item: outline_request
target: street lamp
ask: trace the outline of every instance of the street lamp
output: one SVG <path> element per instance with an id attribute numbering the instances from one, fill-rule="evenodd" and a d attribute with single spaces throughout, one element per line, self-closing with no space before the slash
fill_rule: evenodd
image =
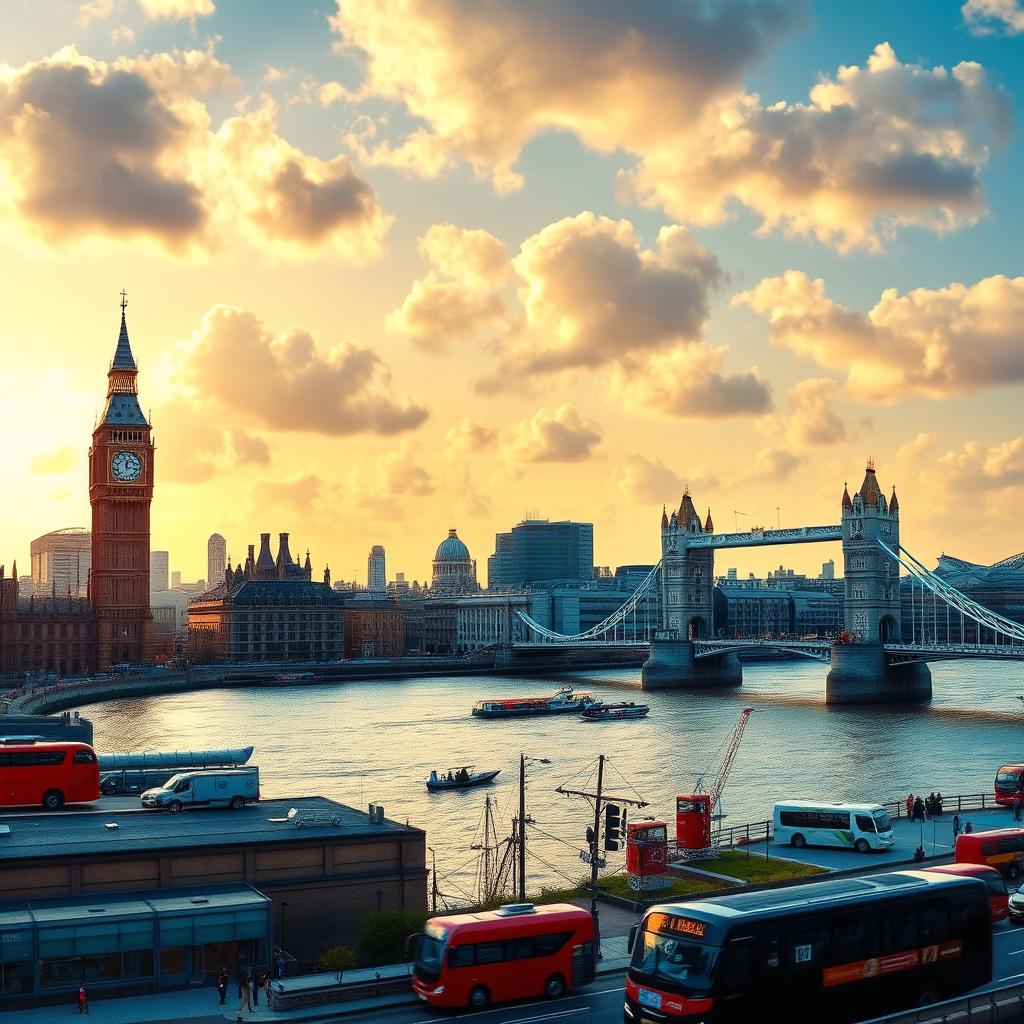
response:
<path id="1" fill-rule="evenodd" d="M 526 780 L 526 766 L 534 764 L 551 764 L 550 759 L 542 758 L 531 758 L 521 752 L 519 782 L 519 866 L 518 898 L 520 902 L 526 902 L 526 806 L 525 802 Z"/>

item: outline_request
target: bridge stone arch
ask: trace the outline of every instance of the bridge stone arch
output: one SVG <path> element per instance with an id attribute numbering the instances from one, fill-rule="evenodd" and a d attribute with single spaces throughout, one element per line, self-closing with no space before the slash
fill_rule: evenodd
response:
<path id="1" fill-rule="evenodd" d="M 879 642 L 883 644 L 891 642 L 898 642 L 900 634 L 899 620 L 890 614 L 884 614 L 879 622 L 879 631 L 878 638 Z"/>

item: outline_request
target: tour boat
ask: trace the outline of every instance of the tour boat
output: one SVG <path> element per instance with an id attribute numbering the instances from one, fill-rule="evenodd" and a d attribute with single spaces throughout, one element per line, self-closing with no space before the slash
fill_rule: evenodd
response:
<path id="1" fill-rule="evenodd" d="M 312 683 L 316 681 L 315 673 L 311 672 L 301 672 L 278 675 L 275 680 L 276 685 L 286 685 L 305 684 Z"/>
<path id="2" fill-rule="evenodd" d="M 585 709 L 581 713 L 581 717 L 589 721 L 603 721 L 640 718 L 646 716 L 651 709 L 648 705 L 632 702 L 606 704 L 600 703 Z"/>
<path id="3" fill-rule="evenodd" d="M 472 716 L 487 718 L 502 718 L 557 714 L 571 712 L 579 713 L 599 702 L 591 694 L 574 692 L 571 687 L 564 687 L 551 697 L 523 697 L 477 701 L 472 710 Z"/>
<path id="4" fill-rule="evenodd" d="M 447 776 L 438 774 L 437 770 L 432 770 L 430 776 L 426 782 L 428 790 L 464 789 L 489 783 L 500 773 L 500 769 L 480 772 L 474 772 L 474 765 L 449 769 Z"/>

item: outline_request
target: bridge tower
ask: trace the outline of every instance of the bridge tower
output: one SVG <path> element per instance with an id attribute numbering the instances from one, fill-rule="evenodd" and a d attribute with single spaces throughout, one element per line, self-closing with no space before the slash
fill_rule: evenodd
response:
<path id="1" fill-rule="evenodd" d="M 679 508 L 670 515 L 663 511 L 661 526 L 662 565 L 661 578 L 661 622 L 650 647 L 650 655 L 642 670 L 642 685 L 644 690 L 741 684 L 741 671 L 737 658 L 728 654 L 695 662 L 693 641 L 714 636 L 713 598 L 714 580 L 714 549 L 688 546 L 691 539 L 714 530 L 710 509 L 703 525 L 687 487 L 684 491 Z"/>
<path id="2" fill-rule="evenodd" d="M 879 546 L 880 541 L 894 551 L 899 551 L 899 504 L 894 489 L 888 502 L 878 483 L 873 461 L 869 460 L 862 485 L 852 498 L 845 486 L 842 498 L 841 525 L 844 565 L 846 642 L 835 644 L 832 649 L 832 666 L 827 678 L 827 702 L 831 704 L 926 700 L 931 698 L 931 677 L 926 667 L 920 664 L 893 666 L 889 663 L 883 644 L 900 641 L 900 604 L 899 567 Z"/>

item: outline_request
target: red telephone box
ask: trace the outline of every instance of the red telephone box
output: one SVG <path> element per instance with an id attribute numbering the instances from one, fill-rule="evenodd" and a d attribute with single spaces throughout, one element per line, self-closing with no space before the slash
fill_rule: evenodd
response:
<path id="1" fill-rule="evenodd" d="M 627 824 L 627 872 L 631 875 L 646 877 L 665 874 L 667 867 L 667 828 L 665 822 L 655 821 L 643 821 Z"/>
<path id="2" fill-rule="evenodd" d="M 678 847 L 685 850 L 701 850 L 709 848 L 711 844 L 711 835 L 710 826 L 711 816 L 710 797 L 705 794 L 687 794 L 677 796 L 676 809 L 676 839 Z"/>

